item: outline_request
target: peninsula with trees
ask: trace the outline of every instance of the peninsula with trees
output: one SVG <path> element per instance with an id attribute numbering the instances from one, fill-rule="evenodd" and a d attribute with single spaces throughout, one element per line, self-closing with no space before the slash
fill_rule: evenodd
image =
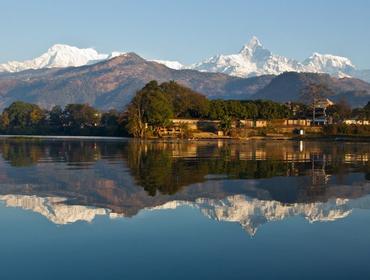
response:
<path id="1" fill-rule="evenodd" d="M 33 104 L 20 101 L 16 101 L 4 109 L 0 117 L 0 134 L 15 135 L 49 135 L 130 136 L 140 138 L 185 138 L 189 139 L 206 138 L 232 138 L 247 139 L 253 137 L 274 137 L 282 136 L 287 137 L 308 135 L 357 136 L 370 136 L 370 101 L 366 106 L 359 108 L 351 108 L 344 98 L 335 103 L 330 100 L 331 91 L 323 84 L 310 84 L 302 90 L 302 102 L 286 102 L 282 103 L 265 100 L 234 100 L 210 99 L 199 93 L 174 81 L 160 83 L 152 80 L 136 93 L 129 104 L 120 110 L 111 110 L 101 111 L 87 104 L 69 104 L 64 107 L 55 106 L 48 110 Z"/>

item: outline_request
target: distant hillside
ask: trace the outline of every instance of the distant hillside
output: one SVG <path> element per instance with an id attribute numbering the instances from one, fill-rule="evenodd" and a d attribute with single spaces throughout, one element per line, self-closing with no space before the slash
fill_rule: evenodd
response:
<path id="1" fill-rule="evenodd" d="M 34 103 L 46 108 L 50 108 L 54 105 L 65 105 L 69 103 L 87 103 L 99 109 L 122 109 L 131 99 L 135 92 L 151 80 L 156 80 L 160 82 L 174 80 L 194 90 L 204 94 L 210 98 L 237 99 L 269 99 L 282 102 L 299 100 L 301 90 L 309 83 L 324 83 L 335 92 L 334 101 L 346 96 L 352 106 L 363 106 L 370 98 L 370 84 L 357 79 L 348 78 L 338 79 L 325 74 L 301 73 L 292 72 L 284 73 L 278 76 L 268 75 L 249 78 L 240 78 L 218 73 L 207 73 L 194 70 L 175 70 L 158 63 L 146 60 L 133 53 L 127 53 L 109 60 L 90 65 L 75 67 L 31 70 L 15 73 L 0 73 L 0 111 L 16 100 Z"/>
<path id="2" fill-rule="evenodd" d="M 287 72 L 275 77 L 266 87 L 265 87 L 252 96 L 255 99 L 268 99 L 279 102 L 296 101 L 301 101 L 301 90 L 311 83 L 325 84 L 333 91 L 334 95 L 329 98 L 335 101 L 344 98 L 353 106 L 364 106 L 370 99 L 370 84 L 359 79 L 347 78 L 335 78 L 327 74 L 305 73 Z"/>

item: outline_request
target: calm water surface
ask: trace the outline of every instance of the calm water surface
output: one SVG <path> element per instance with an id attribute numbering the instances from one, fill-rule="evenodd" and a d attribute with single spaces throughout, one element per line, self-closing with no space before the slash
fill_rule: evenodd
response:
<path id="1" fill-rule="evenodd" d="M 370 279 L 370 145 L 365 143 L 329 142 L 263 141 L 241 143 L 225 142 L 144 142 L 129 140 L 114 141 L 100 140 L 19 140 L 1 139 L 0 146 L 0 279 L 270 279 Z"/>

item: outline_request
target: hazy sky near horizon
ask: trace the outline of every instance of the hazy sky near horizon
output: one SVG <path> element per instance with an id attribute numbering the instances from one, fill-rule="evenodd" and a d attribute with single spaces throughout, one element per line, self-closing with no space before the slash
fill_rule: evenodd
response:
<path id="1" fill-rule="evenodd" d="M 93 47 L 100 52 L 108 53 L 112 51 L 133 51 L 147 58 L 177 60 L 183 63 L 190 64 L 220 53 L 228 54 L 237 52 L 254 35 L 258 37 L 264 46 L 274 53 L 302 60 L 314 52 L 327 53 L 349 57 L 358 68 L 370 68 L 370 0 L 364 0 L 260 0 L 256 1 L 242 0 L 109 0 L 102 1 L 93 0 L 0 0 L 0 63 L 12 60 L 22 60 L 35 57 L 43 53 L 53 44 L 60 43 L 83 47 Z"/>

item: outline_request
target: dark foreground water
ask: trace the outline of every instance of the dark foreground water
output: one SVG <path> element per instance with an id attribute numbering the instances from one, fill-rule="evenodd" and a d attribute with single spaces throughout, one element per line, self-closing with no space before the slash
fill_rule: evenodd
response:
<path id="1" fill-rule="evenodd" d="M 159 143 L 153 142 L 90 140 L 2 140 L 0 145 L 0 279 L 252 279 L 370 279 L 370 147 L 369 143 L 269 141 L 239 143 L 225 142 L 175 142 Z"/>

